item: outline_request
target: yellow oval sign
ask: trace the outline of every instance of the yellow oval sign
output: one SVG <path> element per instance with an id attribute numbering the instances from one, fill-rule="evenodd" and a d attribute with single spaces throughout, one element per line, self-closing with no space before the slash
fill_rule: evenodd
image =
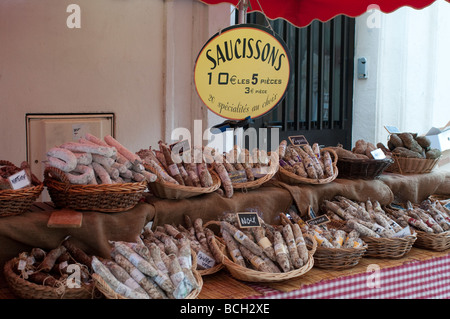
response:
<path id="1" fill-rule="evenodd" d="M 226 28 L 212 37 L 203 47 L 196 60 L 194 78 L 197 92 L 205 105 L 213 112 L 222 117 L 234 120 L 241 120 L 249 117 L 256 118 L 268 112 L 280 102 L 284 97 L 291 78 L 291 55 L 284 42 L 278 35 L 263 27 L 251 24 L 244 24 Z"/>

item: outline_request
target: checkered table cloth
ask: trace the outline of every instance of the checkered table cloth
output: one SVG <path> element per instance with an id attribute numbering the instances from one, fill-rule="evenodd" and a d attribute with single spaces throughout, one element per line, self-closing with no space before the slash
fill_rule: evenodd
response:
<path id="1" fill-rule="evenodd" d="M 447 256 L 435 258 L 423 261 L 415 261 L 396 267 L 379 269 L 376 264 L 370 266 L 367 272 L 338 278 L 304 286 L 300 289 L 289 292 L 282 292 L 258 285 L 252 287 L 265 295 L 251 297 L 248 299 L 259 299 L 263 298 L 270 299 L 450 299 L 450 255 Z"/>

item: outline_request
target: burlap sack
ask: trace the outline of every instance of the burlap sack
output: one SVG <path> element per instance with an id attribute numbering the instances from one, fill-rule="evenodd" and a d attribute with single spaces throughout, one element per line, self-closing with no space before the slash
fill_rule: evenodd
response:
<path id="1" fill-rule="evenodd" d="M 395 201 L 402 202 L 410 201 L 413 203 L 419 203 L 424 200 L 429 196 L 434 194 L 439 195 L 450 195 L 450 172 L 439 170 L 434 170 L 433 172 L 426 174 L 405 175 L 395 174 L 384 174 L 380 176 L 380 180 L 386 184 L 392 191 L 395 197 Z"/>
<path id="2" fill-rule="evenodd" d="M 47 250 L 55 248 L 62 242 L 65 237 L 70 235 L 78 246 L 89 254 L 94 254 L 105 258 L 109 257 L 110 247 L 108 240 L 121 240 L 134 241 L 135 237 L 140 234 L 144 226 L 154 218 L 154 209 L 152 205 L 145 203 L 140 203 L 130 211 L 114 213 L 83 212 L 83 219 L 81 228 L 48 228 L 47 224 L 51 211 L 28 212 L 17 216 L 6 217 L 0 218 L 0 266 L 3 267 L 4 263 L 22 252 L 31 250 L 32 248 L 37 247 Z"/>
<path id="3" fill-rule="evenodd" d="M 178 200 L 164 200 L 153 198 L 149 198 L 148 202 L 154 206 L 155 210 L 154 226 L 167 224 L 184 225 L 184 215 L 187 214 L 193 220 L 200 217 L 206 222 L 210 220 L 217 220 L 226 213 L 233 212 L 245 212 L 250 211 L 259 213 L 261 218 L 270 223 L 276 221 L 280 212 L 285 212 L 293 203 L 292 197 L 288 191 L 279 187 L 262 187 L 246 192 L 236 191 L 232 198 L 225 198 L 216 193 L 207 194 L 188 199 Z"/>
<path id="4" fill-rule="evenodd" d="M 387 185 L 381 181 L 375 180 L 353 180 L 341 179 L 337 178 L 332 183 L 320 185 L 308 185 L 304 184 L 296 185 L 291 185 L 278 181 L 272 181 L 272 183 L 289 191 L 302 217 L 306 216 L 308 209 L 310 205 L 316 213 L 319 213 L 321 203 L 325 200 L 330 200 L 339 195 L 357 201 L 365 201 L 368 199 L 379 201 L 382 205 L 388 204 L 393 201 L 394 197 L 393 193 Z"/>

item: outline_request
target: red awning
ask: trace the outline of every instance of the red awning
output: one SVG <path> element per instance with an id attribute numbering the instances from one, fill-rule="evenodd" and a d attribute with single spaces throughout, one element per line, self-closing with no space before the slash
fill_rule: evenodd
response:
<path id="1" fill-rule="evenodd" d="M 281 0 L 249 0 L 250 4 L 247 9 L 247 12 L 257 11 L 262 12 L 270 19 L 282 18 L 299 27 L 307 26 L 315 19 L 325 22 L 341 14 L 352 17 L 356 17 L 366 12 L 375 8 L 385 13 L 390 13 L 405 5 L 417 9 L 422 9 L 432 4 L 436 0 Z M 217 4 L 225 2 L 235 6 L 239 5 L 239 0 L 198 0 L 207 4 Z"/>

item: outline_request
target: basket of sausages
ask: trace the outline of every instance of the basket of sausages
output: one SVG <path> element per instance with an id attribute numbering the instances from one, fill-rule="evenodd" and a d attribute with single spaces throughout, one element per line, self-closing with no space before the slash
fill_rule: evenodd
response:
<path id="1" fill-rule="evenodd" d="M 318 143 L 314 143 L 311 147 L 309 144 L 301 145 L 287 145 L 287 140 L 282 140 L 279 146 L 279 152 L 280 166 L 278 175 L 280 180 L 289 184 L 326 184 L 332 182 L 338 175 L 337 161 L 338 157 L 333 149 L 329 148 L 324 148 L 320 149 Z"/>
<path id="2" fill-rule="evenodd" d="M 408 225 L 413 228 L 414 228 L 417 233 L 417 239 L 414 244 L 414 246 L 424 249 L 435 251 L 444 251 L 450 248 L 450 209 L 441 204 L 441 202 L 431 197 L 420 202 L 414 204 L 408 201 L 403 206 L 399 205 L 392 206 L 386 209 L 392 218 L 396 220 L 400 224 Z"/>
<path id="3" fill-rule="evenodd" d="M 209 166 L 201 150 L 197 152 L 188 150 L 182 153 L 177 151 L 162 141 L 158 142 L 159 149 L 153 149 L 150 147 L 147 149 L 142 149 L 136 153 L 143 159 L 144 166 L 146 170 L 154 174 L 158 177 L 154 183 L 149 184 L 149 188 L 156 197 L 168 199 L 183 199 L 210 193 L 215 192 L 221 186 L 221 182 L 218 176 Z"/>
<path id="4" fill-rule="evenodd" d="M 44 187 L 43 183 L 33 174 L 31 172 L 29 165 L 25 160 L 19 167 L 8 161 L 4 160 L 0 160 L 0 217 L 10 216 L 22 214 L 28 210 L 40 195 Z M 21 183 L 15 189 L 11 180 L 16 180 Z"/>
<path id="5" fill-rule="evenodd" d="M 277 152 L 267 152 L 262 149 L 255 148 L 251 151 L 235 144 L 231 150 L 222 154 L 213 153 L 214 156 L 212 165 L 214 169 L 219 175 L 222 182 L 224 193 L 227 198 L 232 197 L 233 193 L 237 191 L 244 192 L 258 188 L 273 178 L 277 172 L 279 167 L 278 156 Z"/>
<path id="6" fill-rule="evenodd" d="M 139 156 L 131 152 L 110 135 L 105 136 L 103 140 L 89 134 L 75 142 L 68 142 L 48 150 L 46 165 L 44 172 L 44 184 L 47 188 L 52 201 L 57 208 L 66 207 L 84 211 L 88 210 L 104 212 L 118 212 L 131 209 L 141 200 L 148 185 L 156 180 L 156 176 L 145 169 Z"/>
<path id="7" fill-rule="evenodd" d="M 190 240 L 183 231 L 172 225 L 156 226 L 154 231 L 146 226 L 135 242 L 115 241 L 110 241 L 111 249 L 109 258 L 103 258 L 94 256 L 92 265 L 94 270 L 93 277 L 96 283 L 96 287 L 102 292 L 107 299 L 195 299 L 201 291 L 203 284 L 202 276 L 198 270 L 198 264 L 197 245 Z"/>
<path id="8" fill-rule="evenodd" d="M 337 196 L 333 199 L 323 201 L 322 208 L 331 219 L 341 224 L 341 229 L 348 231 L 356 231 L 361 239 L 368 245 L 364 257 L 397 259 L 403 257 L 410 252 L 413 245 L 417 239 L 417 232 L 406 224 L 397 222 L 380 204 L 378 201 L 369 199 L 360 202 L 341 196 Z"/>
<path id="9" fill-rule="evenodd" d="M 6 262 L 3 269 L 4 278 L 9 288 L 16 297 L 24 299 L 88 299 L 97 298 L 95 287 L 92 277 L 91 256 L 86 253 L 70 236 L 63 240 L 61 244 L 50 249 L 43 249 L 36 246 L 29 251 L 21 252 L 18 256 Z"/>
<path id="10" fill-rule="evenodd" d="M 360 238 L 360 234 L 354 230 L 344 230 L 342 222 L 326 219 L 324 223 L 317 224 L 313 221 L 321 220 L 321 216 L 315 219 L 304 221 L 295 211 L 290 210 L 288 214 L 290 218 L 301 227 L 302 231 L 314 237 L 317 243 L 317 247 L 314 256 L 314 267 L 332 270 L 339 270 L 351 268 L 357 265 L 367 250 L 367 244 Z M 286 215 L 282 215 L 284 219 L 288 219 Z"/>
<path id="11" fill-rule="evenodd" d="M 239 223 L 237 214 L 227 213 L 220 221 L 211 221 L 207 223 L 217 225 L 220 229 L 220 240 L 226 247 L 223 257 L 223 265 L 235 279 L 250 282 L 280 282 L 302 276 L 314 266 L 314 255 L 317 244 L 314 238 L 307 234 L 303 234 L 298 224 L 289 222 L 278 225 L 269 225 L 259 218 L 260 226 L 245 228 Z"/>

